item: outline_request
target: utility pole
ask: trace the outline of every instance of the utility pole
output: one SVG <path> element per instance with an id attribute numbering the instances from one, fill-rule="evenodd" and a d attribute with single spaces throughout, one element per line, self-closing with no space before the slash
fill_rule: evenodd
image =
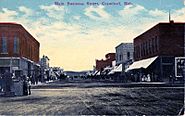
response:
<path id="1" fill-rule="evenodd" d="M 169 23 L 171 20 L 171 13 L 169 9 Z"/>
<path id="2" fill-rule="evenodd" d="M 14 72 L 12 70 L 12 56 L 10 59 L 10 73 Z"/>

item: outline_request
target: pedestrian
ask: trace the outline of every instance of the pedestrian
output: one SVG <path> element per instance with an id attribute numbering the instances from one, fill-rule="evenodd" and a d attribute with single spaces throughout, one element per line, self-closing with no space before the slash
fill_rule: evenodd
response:
<path id="1" fill-rule="evenodd" d="M 174 80 L 172 75 L 169 75 L 169 81 L 172 85 L 174 82 Z"/>
<path id="2" fill-rule="evenodd" d="M 150 74 L 148 74 L 147 77 L 147 81 L 150 82 L 151 80 Z"/>
<path id="3" fill-rule="evenodd" d="M 39 80 L 39 76 L 35 76 L 36 80 L 36 85 L 37 85 Z"/>
<path id="4" fill-rule="evenodd" d="M 3 84 L 3 80 L 1 74 L 0 75 L 0 92 L 2 92 Z"/>
<path id="5" fill-rule="evenodd" d="M 27 82 L 28 88 L 28 95 L 31 95 L 31 81 L 29 77 L 28 78 Z"/>
<path id="6" fill-rule="evenodd" d="M 144 73 L 143 77 L 143 81 L 146 82 L 147 80 L 147 78 Z"/>
<path id="7" fill-rule="evenodd" d="M 25 74 L 23 77 L 23 95 L 28 95 L 28 89 L 27 78 Z"/>

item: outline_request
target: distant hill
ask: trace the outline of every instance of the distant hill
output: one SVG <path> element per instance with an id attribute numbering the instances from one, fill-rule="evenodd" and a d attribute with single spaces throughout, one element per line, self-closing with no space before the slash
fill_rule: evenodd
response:
<path id="1" fill-rule="evenodd" d="M 87 72 L 91 71 L 89 70 L 85 71 L 64 71 L 65 74 L 69 76 L 86 76 Z"/>

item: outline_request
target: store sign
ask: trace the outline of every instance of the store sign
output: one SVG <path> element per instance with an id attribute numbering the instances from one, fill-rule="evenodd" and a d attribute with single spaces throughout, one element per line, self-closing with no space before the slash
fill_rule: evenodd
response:
<path id="1" fill-rule="evenodd" d="M 16 67 L 12 67 L 12 70 L 18 70 L 20 68 Z"/>
<path id="2" fill-rule="evenodd" d="M 175 76 L 178 77 L 183 77 L 183 76 L 185 72 L 185 57 L 176 57 L 175 60 Z"/>

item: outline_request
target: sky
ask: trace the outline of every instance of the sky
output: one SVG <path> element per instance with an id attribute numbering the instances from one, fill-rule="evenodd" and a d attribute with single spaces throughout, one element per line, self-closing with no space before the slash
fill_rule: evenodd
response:
<path id="1" fill-rule="evenodd" d="M 115 47 L 121 43 L 126 42 L 133 42 L 134 38 L 160 22 L 168 22 L 169 9 L 171 12 L 171 18 L 176 22 L 185 22 L 185 0 L 0 0 L 0 22 L 15 22 L 20 24 L 24 26 L 40 43 L 40 58 L 43 55 L 47 55 L 50 59 L 50 66 L 54 66 L 61 67 L 65 70 L 73 70 L 77 71 L 93 69 L 93 65 L 95 65 L 95 59 L 100 59 L 104 58 L 105 54 L 111 52 L 115 52 Z M 106 3 L 110 3 L 114 2 L 116 3 L 120 2 L 120 5 L 102 5 L 102 2 Z M 67 5 L 67 2 L 74 3 L 84 3 L 84 5 Z M 88 5 L 87 2 L 96 3 L 95 5 Z"/>

